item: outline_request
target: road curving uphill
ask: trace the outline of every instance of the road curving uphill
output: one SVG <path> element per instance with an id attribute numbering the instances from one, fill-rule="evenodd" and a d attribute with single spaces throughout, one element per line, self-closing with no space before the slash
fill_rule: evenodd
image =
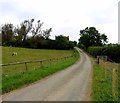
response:
<path id="1" fill-rule="evenodd" d="M 90 74 L 91 73 L 92 65 L 91 60 L 88 55 L 83 52 L 83 51 L 78 48 L 76 48 L 80 54 L 80 59 L 73 65 L 69 67 L 68 68 L 58 72 L 41 80 L 33 84 L 28 86 L 21 89 L 16 90 L 12 92 L 6 94 L 2 96 L 3 101 L 85 101 L 85 98 L 88 87 Z"/>

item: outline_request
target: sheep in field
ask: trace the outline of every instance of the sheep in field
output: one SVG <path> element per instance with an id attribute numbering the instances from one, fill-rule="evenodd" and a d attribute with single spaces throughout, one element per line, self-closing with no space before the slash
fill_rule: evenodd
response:
<path id="1" fill-rule="evenodd" d="M 13 56 L 17 56 L 17 52 L 13 52 L 12 55 Z"/>

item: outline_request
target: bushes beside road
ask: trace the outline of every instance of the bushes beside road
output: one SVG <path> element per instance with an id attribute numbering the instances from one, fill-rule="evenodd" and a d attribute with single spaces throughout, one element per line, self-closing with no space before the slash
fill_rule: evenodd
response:
<path id="1" fill-rule="evenodd" d="M 107 55 L 109 60 L 111 60 L 115 62 L 120 62 L 120 45 L 107 45 L 105 46 L 101 46 L 103 47 L 98 46 L 90 47 L 88 49 L 88 54 L 89 52 L 92 56 L 97 57 L 99 55 Z"/>

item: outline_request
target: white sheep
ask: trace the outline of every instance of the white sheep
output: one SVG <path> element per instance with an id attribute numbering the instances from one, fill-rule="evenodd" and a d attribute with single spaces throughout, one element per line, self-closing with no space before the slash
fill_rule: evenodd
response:
<path id="1" fill-rule="evenodd" d="M 17 52 L 13 52 L 12 55 L 13 56 L 17 56 Z"/>

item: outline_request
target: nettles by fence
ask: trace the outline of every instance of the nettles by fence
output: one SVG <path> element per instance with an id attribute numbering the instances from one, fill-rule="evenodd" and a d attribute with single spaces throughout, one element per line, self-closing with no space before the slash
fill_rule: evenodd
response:
<path id="1" fill-rule="evenodd" d="M 22 72 L 26 72 L 32 70 L 38 69 L 39 67 L 39 69 L 43 67 L 48 67 L 57 63 L 59 63 L 67 60 L 77 55 L 75 53 L 70 56 L 68 56 L 60 58 L 54 58 L 39 60 L 28 61 L 18 62 L 6 64 L 1 64 L 2 68 L 2 75 L 5 76 L 6 76 Z"/>

